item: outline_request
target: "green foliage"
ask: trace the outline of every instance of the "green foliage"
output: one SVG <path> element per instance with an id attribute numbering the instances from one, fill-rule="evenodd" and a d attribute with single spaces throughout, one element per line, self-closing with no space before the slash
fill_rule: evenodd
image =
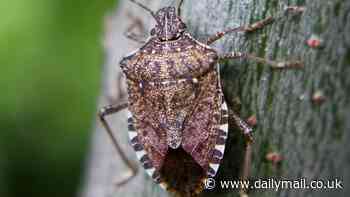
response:
<path id="1" fill-rule="evenodd" d="M 0 0 L 0 82 L 1 95 L 0 101 L 0 197 L 28 196 L 43 197 L 63 196 L 67 197 L 76 195 L 78 186 L 84 167 L 84 160 L 89 140 L 89 134 L 96 109 L 96 100 L 99 86 L 103 56 L 102 42 L 103 36 L 103 18 L 108 10 L 114 7 L 116 1 L 110 0 L 103 1 L 95 0 L 90 1 L 76 0 L 14 0 L 10 1 Z"/>

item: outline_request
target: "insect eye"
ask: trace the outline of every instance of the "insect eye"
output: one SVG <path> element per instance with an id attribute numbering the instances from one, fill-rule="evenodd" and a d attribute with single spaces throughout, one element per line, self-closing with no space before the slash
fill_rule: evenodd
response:
<path id="1" fill-rule="evenodd" d="M 185 23 L 182 23 L 182 21 L 179 25 L 179 29 L 186 29 L 187 28 Z"/>

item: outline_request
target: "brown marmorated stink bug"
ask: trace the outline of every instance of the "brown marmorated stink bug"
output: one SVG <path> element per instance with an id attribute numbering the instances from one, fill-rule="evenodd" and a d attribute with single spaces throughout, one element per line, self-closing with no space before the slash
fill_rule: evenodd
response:
<path id="1" fill-rule="evenodd" d="M 236 52 L 225 54 L 220 54 L 208 45 L 216 41 L 228 33 L 240 31 L 245 32 L 252 32 L 272 22 L 273 18 L 269 17 L 251 25 L 233 28 L 218 33 L 210 37 L 203 43 L 196 40 L 186 30 L 186 24 L 181 20 L 180 13 L 183 0 L 179 4 L 177 10 L 173 7 L 164 7 L 156 12 L 152 11 L 144 5 L 134 0 L 130 0 L 150 13 L 157 23 L 151 31 L 151 36 L 140 49 L 123 58 L 120 63 L 121 68 L 126 77 L 128 97 L 128 102 L 102 108 L 99 114 L 101 121 L 111 137 L 113 143 L 124 162 L 129 166 L 133 173 L 119 184 L 124 184 L 138 172 L 137 167 L 127 157 L 121 149 L 106 120 L 105 116 L 119 111 L 128 107 L 128 125 L 130 141 L 142 165 L 150 176 L 165 189 L 175 192 L 180 196 L 197 196 L 204 188 L 203 182 L 207 179 L 216 175 L 225 150 L 225 144 L 228 134 L 229 111 L 221 88 L 218 61 L 226 59 L 246 58 L 278 68 L 295 67 L 301 64 L 297 62 L 275 62 L 244 53 Z M 251 133 L 252 129 L 234 112 L 230 111 L 230 119 L 239 126 L 246 138 L 246 146 L 245 161 L 249 161 L 252 139 Z M 242 179 L 246 179 L 248 175 L 247 162 L 245 162 Z"/>

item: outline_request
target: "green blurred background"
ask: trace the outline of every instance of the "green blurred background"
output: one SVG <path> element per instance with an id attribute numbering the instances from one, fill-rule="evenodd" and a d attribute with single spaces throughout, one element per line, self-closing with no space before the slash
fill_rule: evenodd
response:
<path id="1" fill-rule="evenodd" d="M 90 139 L 90 134 L 96 109 L 96 99 L 100 88 L 101 66 L 103 62 L 103 49 L 101 45 L 103 38 L 103 17 L 116 6 L 116 0 L 23 0 L 0 0 L 0 88 L 1 92 L 0 101 L 0 197 L 55 197 L 67 197 L 76 196 L 83 174 L 84 166 Z"/>

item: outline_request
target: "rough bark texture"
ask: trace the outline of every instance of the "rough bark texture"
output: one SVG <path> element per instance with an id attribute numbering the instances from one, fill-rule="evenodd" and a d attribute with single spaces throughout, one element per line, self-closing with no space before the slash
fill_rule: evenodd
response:
<path id="1" fill-rule="evenodd" d="M 286 15 L 262 30 L 249 34 L 230 34 L 213 46 L 221 52 L 239 51 L 253 53 L 260 56 L 278 60 L 302 60 L 306 66 L 302 69 L 274 70 L 267 66 L 249 61 L 231 61 L 222 63 L 222 80 L 226 99 L 245 119 L 255 113 L 258 121 L 254 134 L 255 140 L 251 175 L 252 179 L 272 177 L 295 179 L 303 177 L 309 179 L 338 179 L 343 181 L 344 190 L 283 189 L 277 192 L 270 190 L 250 190 L 250 196 L 348 196 L 350 192 L 347 181 L 349 181 L 350 149 L 345 146 L 349 140 L 350 120 L 350 35 L 350 1 L 342 0 L 325 1 L 281 0 L 185 0 L 183 8 L 184 20 L 195 37 L 202 39 L 211 34 L 229 27 L 249 24 L 267 16 L 282 16 L 286 5 L 301 5 L 306 7 L 306 11 L 301 16 Z M 153 183 L 141 168 L 139 175 L 127 185 L 121 188 L 114 187 L 113 181 L 120 180 L 122 174 L 128 169 L 120 162 L 104 130 L 97 124 L 85 183 L 81 197 L 126 196 L 130 197 L 145 196 L 168 196 L 168 194 Z M 149 28 L 151 24 L 149 15 L 126 0 L 121 2 L 115 14 L 108 19 L 106 41 L 106 62 L 104 70 L 104 83 L 101 100 L 101 106 L 106 104 L 105 96 L 118 94 L 115 79 L 119 72 L 118 63 L 121 56 L 140 46 L 132 41 L 126 39 L 122 34 L 130 22 L 126 16 L 127 11 L 141 18 Z M 216 180 L 236 180 L 239 176 L 243 152 L 243 144 L 241 134 L 232 126 L 223 162 Z M 127 143 L 126 113 L 122 112 L 109 119 L 113 124 L 120 142 L 122 142 L 130 157 L 136 161 L 135 154 Z M 285 159 L 276 167 L 265 159 L 268 152 L 279 152 Z M 323 42 L 320 49 L 309 48 L 304 42 L 312 35 L 318 35 Z M 203 196 L 237 196 L 237 191 L 217 189 L 206 193 Z M 318 105 L 311 101 L 313 94 L 320 89 L 326 97 L 324 104 Z M 155 10 L 174 1 L 155 1 L 148 1 L 148 5 Z M 239 100 L 242 105 L 237 105 Z"/>

